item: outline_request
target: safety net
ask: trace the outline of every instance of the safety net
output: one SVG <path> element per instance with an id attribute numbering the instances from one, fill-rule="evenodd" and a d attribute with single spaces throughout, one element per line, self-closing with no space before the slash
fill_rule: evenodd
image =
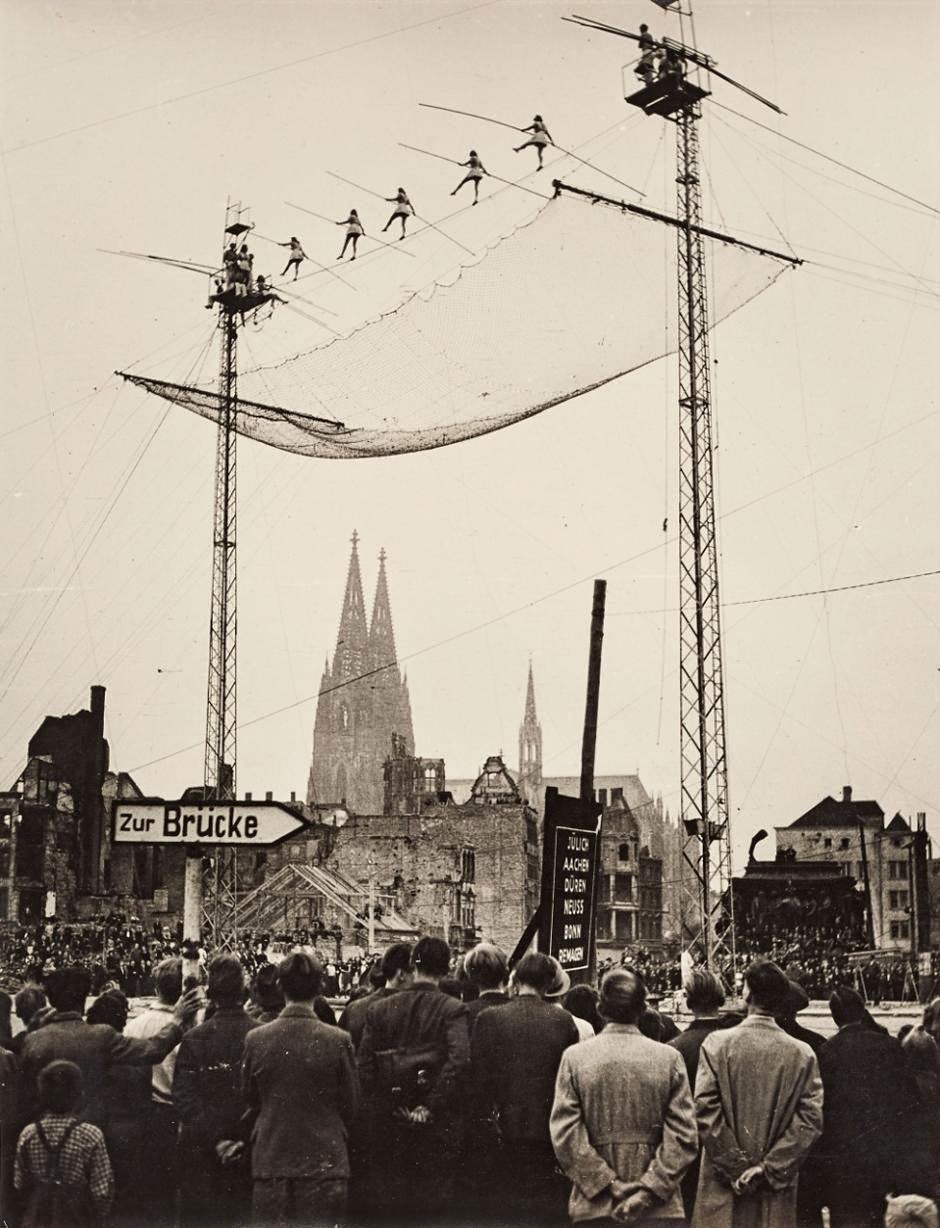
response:
<path id="1" fill-rule="evenodd" d="M 349 334 L 273 364 L 239 372 L 238 433 L 283 450 L 326 458 L 378 457 L 442 447 L 504 428 L 604 385 L 663 356 L 675 347 L 664 322 L 674 317 L 675 273 L 667 263 L 675 243 L 673 232 L 660 223 L 562 195 L 546 203 L 532 219 L 499 240 L 478 259 Z M 790 266 L 783 260 L 726 242 L 707 240 L 713 324 L 722 321 L 769 286 Z M 216 422 L 221 414 L 220 395 L 209 387 L 192 387 L 133 374 L 132 382 Z"/>

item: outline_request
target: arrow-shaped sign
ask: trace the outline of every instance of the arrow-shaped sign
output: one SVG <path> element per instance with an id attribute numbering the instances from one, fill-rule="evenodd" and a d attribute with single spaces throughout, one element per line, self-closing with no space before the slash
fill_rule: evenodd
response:
<path id="1" fill-rule="evenodd" d="M 310 826 L 304 818 L 283 804 L 275 802 L 226 801 L 208 802 L 166 801 L 162 799 L 122 800 L 114 800 L 112 811 L 112 843 L 237 845 L 241 846 L 267 846 L 275 844 Z"/>

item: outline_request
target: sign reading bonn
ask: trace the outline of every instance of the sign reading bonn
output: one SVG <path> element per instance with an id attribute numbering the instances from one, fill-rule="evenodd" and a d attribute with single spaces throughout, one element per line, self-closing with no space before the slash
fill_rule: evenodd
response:
<path id="1" fill-rule="evenodd" d="M 203 843 L 215 845 L 266 846 L 278 843 L 308 826 L 305 820 L 289 808 L 275 802 L 246 802 L 230 801 L 195 803 L 180 801 L 146 800 L 124 801 L 116 800 L 112 810 L 112 842 L 117 843 Z"/>

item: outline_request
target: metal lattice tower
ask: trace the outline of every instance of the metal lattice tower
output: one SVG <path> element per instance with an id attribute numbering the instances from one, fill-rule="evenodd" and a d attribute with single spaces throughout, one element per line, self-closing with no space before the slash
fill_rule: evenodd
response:
<path id="1" fill-rule="evenodd" d="M 677 127 L 677 212 L 682 224 L 678 231 L 679 401 L 679 523 L 681 819 L 685 833 L 681 871 L 681 919 L 683 946 L 695 949 L 708 968 L 727 971 L 734 958 L 734 927 L 719 925 L 730 905 L 731 861 L 720 618 L 718 554 L 715 502 L 707 286 L 702 220 L 698 133 L 701 109 L 698 101 L 686 103 L 674 116 Z"/>
<path id="2" fill-rule="evenodd" d="M 239 309 L 227 295 L 218 303 L 218 325 L 221 335 L 219 378 L 220 415 L 217 433 L 213 533 L 213 555 L 204 778 L 207 799 L 220 800 L 235 798 L 237 707 L 237 598 L 236 531 L 237 522 L 236 455 L 238 400 L 237 375 L 237 334 Z M 233 920 L 238 898 L 238 851 L 218 845 L 205 867 L 203 881 L 203 941 L 212 948 L 225 948 L 234 944 Z M 226 236 L 239 229 L 240 207 L 229 205 L 226 212 Z"/>

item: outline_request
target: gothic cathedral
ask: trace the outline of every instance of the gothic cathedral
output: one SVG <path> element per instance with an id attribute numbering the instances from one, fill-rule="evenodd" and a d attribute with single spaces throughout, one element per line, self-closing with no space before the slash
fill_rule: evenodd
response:
<path id="1" fill-rule="evenodd" d="M 414 738 L 407 678 L 403 678 L 397 662 L 385 564 L 385 552 L 381 550 L 371 621 L 367 626 L 358 552 L 358 535 L 354 532 L 339 632 L 332 663 L 326 662 L 321 683 L 314 730 L 313 753 L 307 792 L 308 803 L 342 802 L 356 815 L 382 815 L 384 804 L 384 763 L 392 752 L 393 734 L 404 740 L 405 754 L 414 755 Z"/>

